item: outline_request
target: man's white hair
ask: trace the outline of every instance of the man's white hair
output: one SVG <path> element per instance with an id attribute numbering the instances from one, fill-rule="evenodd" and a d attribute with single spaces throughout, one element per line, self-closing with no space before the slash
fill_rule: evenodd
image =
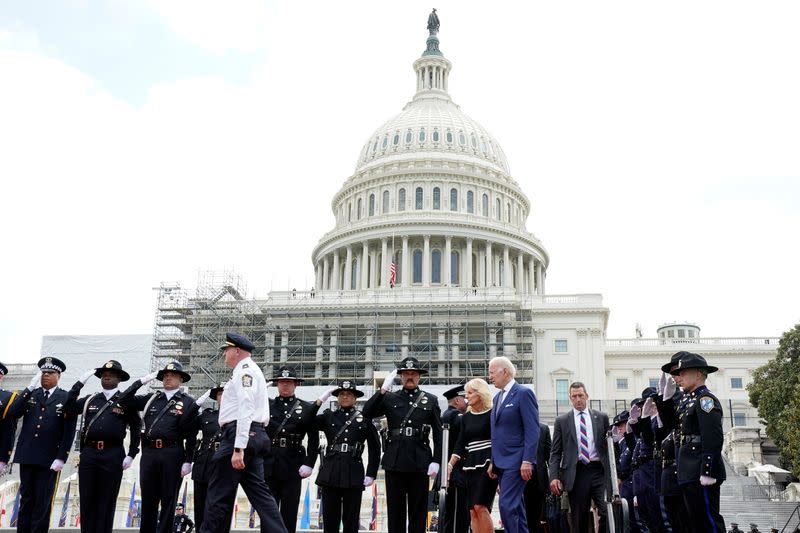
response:
<path id="1" fill-rule="evenodd" d="M 512 378 L 514 378 L 516 374 L 516 368 L 509 358 L 504 356 L 498 356 L 491 359 L 489 363 L 499 367 L 507 370 Z"/>

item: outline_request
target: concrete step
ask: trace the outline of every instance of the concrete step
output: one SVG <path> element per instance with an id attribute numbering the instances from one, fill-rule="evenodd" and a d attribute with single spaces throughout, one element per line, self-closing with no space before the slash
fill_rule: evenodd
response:
<path id="1" fill-rule="evenodd" d="M 794 512 L 798 505 L 797 502 L 750 501 L 720 500 L 720 511 L 724 518 L 727 526 L 734 522 L 738 523 L 740 528 L 746 530 L 750 523 L 756 523 L 761 531 L 767 531 L 771 528 L 782 529 Z M 795 526 L 800 525 L 800 518 L 795 514 L 786 531 L 792 532 Z"/>

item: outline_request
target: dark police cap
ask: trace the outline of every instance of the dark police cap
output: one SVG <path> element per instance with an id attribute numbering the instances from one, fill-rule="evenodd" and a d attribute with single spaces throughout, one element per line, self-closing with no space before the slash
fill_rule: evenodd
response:
<path id="1" fill-rule="evenodd" d="M 210 397 L 212 400 L 216 400 L 216 396 L 221 392 L 223 392 L 226 383 L 224 382 L 222 383 L 221 383 L 217 386 L 210 389 Z"/>
<path id="2" fill-rule="evenodd" d="M 459 396 L 465 396 L 465 392 L 464 383 L 457 386 L 447 390 L 442 394 L 448 401 L 453 399 Z"/>
<path id="3" fill-rule="evenodd" d="M 121 363 L 115 360 L 110 360 L 100 367 L 96 368 L 94 375 L 99 378 L 101 377 L 103 372 L 109 371 L 115 373 L 120 377 L 120 381 L 124 382 L 129 380 L 130 376 L 127 372 L 122 369 Z"/>
<path id="4" fill-rule="evenodd" d="M 246 352 L 251 353 L 255 350 L 255 346 L 245 335 L 229 332 L 226 335 L 226 340 L 224 345 L 220 347 L 221 351 L 229 347 L 236 347 Z"/>
<path id="5" fill-rule="evenodd" d="M 635 400 L 635 405 L 642 406 L 648 398 L 657 396 L 657 390 L 653 387 L 648 387 L 642 391 L 641 397 Z"/>
<path id="6" fill-rule="evenodd" d="M 625 410 L 623 410 L 614 417 L 613 421 L 613 425 L 616 425 L 627 422 L 629 419 L 629 411 Z"/>
<path id="7" fill-rule="evenodd" d="M 661 367 L 662 372 L 669 373 L 674 365 L 678 364 L 679 361 L 687 356 L 691 355 L 691 353 L 686 351 L 681 351 L 672 355 L 670 362 L 666 364 Z"/>
<path id="8" fill-rule="evenodd" d="M 276 376 L 273 377 L 273 381 L 278 381 L 285 380 L 290 381 L 301 382 L 305 379 L 298 377 L 296 369 L 293 367 L 284 365 L 279 368 Z"/>
<path id="9" fill-rule="evenodd" d="M 158 371 L 156 378 L 157 380 L 162 381 L 165 373 L 168 372 L 172 372 L 180 375 L 184 383 L 190 381 L 191 377 L 188 373 L 184 371 L 182 366 L 180 362 L 175 361 L 167 364 L 164 369 Z"/>
<path id="10" fill-rule="evenodd" d="M 399 363 L 398 368 L 398 372 L 409 371 L 416 371 L 422 374 L 426 374 L 429 372 L 422 368 L 418 359 L 410 356 L 405 358 Z"/>
<path id="11" fill-rule="evenodd" d="M 357 398 L 363 396 L 364 394 L 362 391 L 358 390 L 355 381 L 351 380 L 343 380 L 336 389 L 330 393 L 334 396 L 338 396 L 342 392 L 350 392 L 354 394 Z"/>
<path id="12" fill-rule="evenodd" d="M 2 363 L 0 363 L 0 375 L 4 376 L 7 375 L 8 371 L 7 367 Z"/>
<path id="13" fill-rule="evenodd" d="M 42 372 L 56 372 L 61 373 L 66 370 L 66 366 L 64 362 L 57 358 L 48 356 L 42 358 L 38 361 L 37 365 Z"/>
<path id="14" fill-rule="evenodd" d="M 718 368 L 707 364 L 705 358 L 696 353 L 689 353 L 678 361 L 678 366 L 670 372 L 672 375 L 676 375 L 680 374 L 680 371 L 684 369 L 702 369 L 709 373 L 717 372 Z"/>

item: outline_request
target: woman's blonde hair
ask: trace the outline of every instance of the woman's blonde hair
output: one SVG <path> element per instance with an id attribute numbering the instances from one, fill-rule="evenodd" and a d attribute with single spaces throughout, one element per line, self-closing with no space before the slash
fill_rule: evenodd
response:
<path id="1" fill-rule="evenodd" d="M 465 384 L 465 390 L 470 389 L 479 395 L 483 408 L 479 411 L 484 411 L 492 408 L 492 399 L 487 382 L 483 379 L 479 378 L 475 378 Z M 468 411 L 473 411 L 472 406 L 468 406 Z"/>

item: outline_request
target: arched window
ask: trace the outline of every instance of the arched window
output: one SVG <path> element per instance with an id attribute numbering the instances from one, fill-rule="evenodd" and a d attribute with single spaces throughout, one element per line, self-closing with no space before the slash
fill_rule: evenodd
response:
<path id="1" fill-rule="evenodd" d="M 422 283 L 422 250 L 415 250 L 413 253 L 413 283 Z"/>
<path id="2" fill-rule="evenodd" d="M 382 144 L 382 149 L 386 149 L 388 145 L 388 135 L 389 134 L 385 135 Z"/>
<path id="3" fill-rule="evenodd" d="M 482 198 L 482 215 L 486 217 L 490 216 L 489 215 L 489 211 L 488 204 L 489 206 L 488 195 L 483 193 Z"/>
<path id="4" fill-rule="evenodd" d="M 362 200 L 360 197 L 357 201 L 357 219 L 360 220 L 362 215 Z"/>
<path id="5" fill-rule="evenodd" d="M 502 210 L 501 201 L 498 197 L 498 199 L 496 199 L 496 211 L 495 216 L 497 220 L 502 220 Z"/>
<path id="6" fill-rule="evenodd" d="M 441 283 L 441 251 L 437 250 L 433 250 L 431 253 L 431 283 Z"/>
<path id="7" fill-rule="evenodd" d="M 458 201 L 458 192 L 456 188 L 451 188 L 450 193 L 450 210 L 453 211 L 457 211 L 459 210 Z"/>
<path id="8" fill-rule="evenodd" d="M 352 203 L 348 203 L 348 222 L 352 221 Z"/>
<path id="9" fill-rule="evenodd" d="M 369 198 L 368 211 L 368 215 L 372 217 L 375 213 L 375 196 L 374 194 L 370 194 Z"/>
<path id="10" fill-rule="evenodd" d="M 471 141 L 471 145 L 473 149 L 477 148 L 477 139 L 474 133 L 472 133 L 470 137 Z"/>
<path id="11" fill-rule="evenodd" d="M 467 194 L 467 212 L 470 213 L 474 213 L 474 195 L 473 191 L 468 191 Z"/>
<path id="12" fill-rule="evenodd" d="M 355 290 L 357 288 L 358 272 L 358 261 L 354 259 L 351 264 L 350 290 L 351 289 Z"/>
<path id="13" fill-rule="evenodd" d="M 459 264 L 459 253 L 456 251 L 452 251 L 451 254 L 450 281 L 451 285 L 458 285 L 460 282 L 459 275 L 460 271 Z"/>
<path id="14" fill-rule="evenodd" d="M 423 208 L 423 191 L 422 187 L 417 187 L 415 191 L 415 209 L 420 210 Z"/>
<path id="15" fill-rule="evenodd" d="M 395 134 L 393 138 L 393 145 L 395 146 L 399 144 L 400 137 L 399 133 L 395 133 Z"/>
<path id="16" fill-rule="evenodd" d="M 390 191 L 386 190 L 383 192 L 382 207 L 382 213 L 388 213 L 390 209 L 390 197 L 389 192 Z"/>
<path id="17" fill-rule="evenodd" d="M 511 221 L 511 204 L 509 203 L 507 203 L 507 222 L 510 223 Z"/>
<path id="18" fill-rule="evenodd" d="M 422 143 L 425 141 L 426 137 L 426 133 L 424 129 L 425 128 L 422 128 L 419 133 L 419 142 Z"/>
<path id="19" fill-rule="evenodd" d="M 452 132 L 448 130 L 446 133 L 446 141 L 448 144 L 452 144 L 453 142 L 453 136 Z"/>
<path id="20" fill-rule="evenodd" d="M 405 138 L 405 142 L 406 144 L 410 144 L 412 142 L 413 136 L 412 132 L 409 130 L 406 134 Z"/>
<path id="21" fill-rule="evenodd" d="M 404 211 L 405 209 L 406 197 L 406 192 L 404 188 L 401 188 L 398 193 L 398 211 Z"/>
<path id="22" fill-rule="evenodd" d="M 432 135 L 432 141 L 435 142 L 439 142 L 439 134 L 438 130 L 435 129 Z"/>
<path id="23" fill-rule="evenodd" d="M 466 144 L 466 138 L 463 132 L 459 132 L 459 143 L 462 147 L 463 146 Z"/>
<path id="24" fill-rule="evenodd" d="M 372 147 L 372 154 L 374 155 L 376 151 L 378 143 L 378 139 L 375 139 L 375 140 Z"/>
<path id="25" fill-rule="evenodd" d="M 441 196 L 439 187 L 434 187 L 433 192 L 433 209 L 435 210 L 440 210 Z"/>

